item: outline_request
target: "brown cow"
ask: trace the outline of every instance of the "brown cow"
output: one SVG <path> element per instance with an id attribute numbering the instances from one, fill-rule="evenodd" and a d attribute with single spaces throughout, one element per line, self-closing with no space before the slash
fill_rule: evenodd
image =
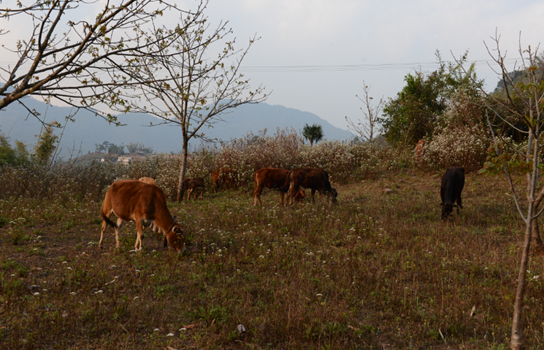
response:
<path id="1" fill-rule="evenodd" d="M 288 190 L 287 195 L 287 201 L 289 201 L 289 205 L 292 205 L 294 195 L 299 191 L 300 187 L 309 188 L 311 189 L 311 193 L 312 201 L 314 201 L 314 195 L 317 190 L 321 195 L 325 195 L 330 198 L 332 203 L 337 203 L 337 190 L 331 187 L 328 174 L 325 170 L 317 168 L 298 168 L 291 171 L 288 175 L 284 186 L 282 190 Z"/>
<path id="2" fill-rule="evenodd" d="M 137 233 L 137 237 L 135 245 L 135 250 L 142 250 L 142 231 L 143 227 L 153 224 L 158 227 L 165 236 L 169 244 L 178 251 L 182 250 L 183 244 L 181 224 L 176 221 L 171 215 L 168 210 L 164 193 L 159 187 L 136 180 L 118 180 L 112 184 L 106 194 L 101 210 L 101 215 L 103 220 L 99 245 L 100 249 L 103 239 L 103 234 L 108 224 L 115 228 L 116 248 L 119 248 L 119 242 L 118 235 L 124 221 L 134 220 L 136 223 Z M 110 218 L 113 213 L 118 217 L 117 224 L 113 223 Z"/>
<path id="3" fill-rule="evenodd" d="M 212 188 L 214 193 L 216 193 L 219 188 L 219 187 L 224 185 L 226 189 L 232 185 L 231 173 L 231 169 L 225 166 L 212 172 L 211 177 L 212 175 Z"/>
<path id="4" fill-rule="evenodd" d="M 254 204 L 256 207 L 257 202 L 262 205 L 260 197 L 263 190 L 265 186 L 271 189 L 280 189 L 280 203 L 283 207 L 284 203 L 284 195 L 286 191 L 282 191 L 288 174 L 289 174 L 289 170 L 278 168 L 263 168 L 258 170 L 254 174 L 255 191 L 254 192 Z M 295 199 L 299 204 L 305 196 L 305 192 L 301 189 L 296 193 Z"/>
<path id="5" fill-rule="evenodd" d="M 457 213 L 459 216 L 459 208 L 463 208 L 462 205 L 461 193 L 463 189 L 465 181 L 465 169 L 461 167 L 450 167 L 443 176 L 441 182 L 441 200 L 442 212 L 441 216 L 442 220 L 446 220 L 453 210 L 453 207 L 457 207 Z M 457 205 L 453 204 L 457 201 Z"/>
<path id="6" fill-rule="evenodd" d="M 189 201 L 191 196 L 192 195 L 194 190 L 194 199 L 196 200 L 199 193 L 200 193 L 200 199 L 203 199 L 203 195 L 205 187 L 205 182 L 203 178 L 185 178 L 184 181 L 184 191 L 187 191 L 187 201 Z"/>
<path id="7" fill-rule="evenodd" d="M 138 180 L 140 181 L 148 184 L 156 185 L 155 180 L 153 178 L 147 177 L 142 177 Z"/>

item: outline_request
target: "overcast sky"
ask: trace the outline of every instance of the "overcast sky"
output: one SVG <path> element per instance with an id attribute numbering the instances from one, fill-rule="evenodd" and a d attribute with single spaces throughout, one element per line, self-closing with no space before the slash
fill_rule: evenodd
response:
<path id="1" fill-rule="evenodd" d="M 491 38 L 497 31 L 501 36 L 501 48 L 508 51 L 508 57 L 517 58 L 520 31 L 523 46 L 531 45 L 535 48 L 544 38 L 544 1 L 506 1 L 460 0 L 454 1 L 426 0 L 406 1 L 322 0 L 212 0 L 207 11 L 211 20 L 227 19 L 239 42 L 257 33 L 261 38 L 252 48 L 244 63 L 244 71 L 254 84 L 261 83 L 273 92 L 266 102 L 311 112 L 339 127 L 346 129 L 345 115 L 354 119 L 362 117 L 361 102 L 355 97 L 362 94 L 363 80 L 371 89 L 371 95 L 377 99 L 395 97 L 404 85 L 403 76 L 420 68 L 428 71 L 436 69 L 435 51 L 440 50 L 443 59 L 450 61 L 469 50 L 469 62 L 478 61 L 477 70 L 478 76 L 485 79 L 488 91 L 495 87 L 498 79 L 485 62 L 491 60 L 483 41 L 493 47 Z"/>
<path id="2" fill-rule="evenodd" d="M 363 81 L 371 88 L 371 94 L 375 99 L 395 97 L 404 85 L 403 76 L 416 70 L 432 71 L 437 68 L 435 53 L 439 49 L 444 60 L 451 61 L 469 50 L 469 62 L 477 61 L 477 75 L 485 80 L 489 91 L 495 87 L 498 79 L 485 62 L 491 60 L 483 41 L 494 48 L 492 38 L 496 32 L 501 36 L 501 48 L 508 51 L 508 58 L 517 58 L 520 32 L 523 47 L 536 46 L 542 41 L 544 30 L 544 1 L 503 1 L 463 0 L 451 1 L 429 0 L 400 1 L 334 0 L 211 0 L 206 12 L 212 24 L 227 19 L 237 39 L 238 47 L 243 48 L 255 33 L 261 38 L 251 49 L 243 64 L 243 71 L 251 80 L 253 86 L 264 85 L 271 94 L 267 102 L 314 113 L 338 127 L 347 128 L 345 115 L 355 120 L 362 117 L 361 103 L 355 96 L 362 94 Z M 2 44 L 7 44 L 21 28 L 11 20 L 12 35 L 0 37 Z M 197 0 L 177 0 L 178 7 L 194 8 Z M 2 6 L 9 6 L 15 1 L 2 1 Z M 4 55 L 0 61 L 3 66 L 8 62 Z"/>

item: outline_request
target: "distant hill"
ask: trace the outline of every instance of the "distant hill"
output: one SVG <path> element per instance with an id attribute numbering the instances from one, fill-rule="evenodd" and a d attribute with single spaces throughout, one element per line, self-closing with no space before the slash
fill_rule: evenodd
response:
<path id="1" fill-rule="evenodd" d="M 75 117 L 76 121 L 68 123 L 61 141 L 62 153 L 66 155 L 69 148 L 81 149 L 83 153 L 95 152 L 95 145 L 107 141 L 118 145 L 139 142 L 152 147 L 155 152 L 167 153 L 181 151 L 181 132 L 177 126 L 163 125 L 149 128 L 150 121 L 156 122 L 159 120 L 151 115 L 139 114 L 129 114 L 119 115 L 118 119 L 127 126 L 116 127 L 86 111 L 81 111 Z M 256 134 L 261 130 L 267 129 L 269 134 L 275 132 L 277 127 L 282 128 L 293 128 L 300 132 L 305 124 L 322 124 L 325 138 L 330 139 L 345 140 L 352 137 L 350 132 L 336 127 L 314 114 L 278 105 L 271 105 L 262 103 L 255 105 L 244 105 L 222 116 L 223 122 L 218 122 L 211 128 L 204 127 L 203 132 L 209 137 L 226 141 L 244 136 L 249 132 Z M 13 103 L 4 110 L 0 111 L 0 130 L 13 141 L 18 139 L 29 145 L 35 145 L 41 125 L 33 116 L 28 116 L 28 112 L 18 103 Z M 72 109 L 68 107 L 53 107 L 39 101 L 29 98 L 25 98 L 25 104 L 39 112 L 48 121 L 56 120 L 62 123 Z M 194 140 L 191 144 L 199 144 L 200 140 Z"/>

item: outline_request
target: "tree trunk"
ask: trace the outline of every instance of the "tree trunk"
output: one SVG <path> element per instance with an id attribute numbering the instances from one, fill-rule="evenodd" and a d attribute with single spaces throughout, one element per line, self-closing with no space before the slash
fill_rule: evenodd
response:
<path id="1" fill-rule="evenodd" d="M 533 241 L 535 245 L 535 252 L 539 254 L 540 254 L 544 253 L 544 245 L 540 236 L 539 232 L 539 228 L 537 219 L 534 219 L 533 222 L 532 231 L 532 235 Z M 538 214 L 538 208 L 541 202 L 544 198 L 544 189 L 543 187 L 535 200 L 534 205 L 534 212 Z"/>
<path id="2" fill-rule="evenodd" d="M 522 350 L 522 327 L 521 323 L 522 315 L 523 301 L 527 269 L 529 260 L 529 254 L 532 232 L 532 223 L 534 220 L 527 219 L 529 221 L 526 225 L 526 229 L 523 247 L 521 257 L 520 267 L 517 281 L 518 283 L 516 291 L 512 325 L 511 346 L 512 350 Z"/>
<path id="3" fill-rule="evenodd" d="M 189 142 L 184 139 L 183 144 L 182 154 L 182 158 L 180 172 L 178 185 L 177 196 L 176 198 L 178 203 L 182 201 L 184 194 L 184 181 L 185 177 L 187 160 L 188 156 L 188 143 Z"/>

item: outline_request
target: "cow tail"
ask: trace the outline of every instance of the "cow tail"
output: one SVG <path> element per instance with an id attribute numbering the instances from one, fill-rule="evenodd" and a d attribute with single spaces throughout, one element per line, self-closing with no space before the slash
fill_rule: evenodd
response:
<path id="1" fill-rule="evenodd" d="M 109 225 L 115 228 L 118 228 L 116 223 L 112 222 L 104 213 L 105 212 L 101 211 L 101 215 L 103 220 Z"/>
<path id="2" fill-rule="evenodd" d="M 286 176 L 286 180 L 283 186 L 279 190 L 280 192 L 284 192 L 284 193 L 288 191 L 290 186 L 290 178 L 292 171 L 289 171 L 288 175 Z"/>

